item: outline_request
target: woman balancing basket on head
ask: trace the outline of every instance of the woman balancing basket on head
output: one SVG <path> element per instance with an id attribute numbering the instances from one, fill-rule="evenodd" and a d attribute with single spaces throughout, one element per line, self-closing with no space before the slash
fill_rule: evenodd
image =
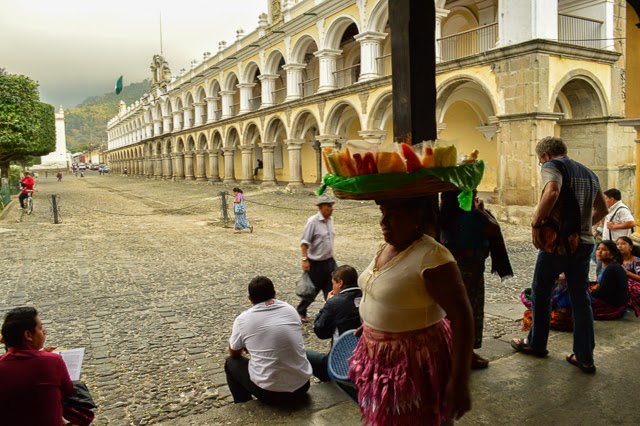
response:
<path id="1" fill-rule="evenodd" d="M 458 418 L 471 408 L 468 383 L 473 345 L 473 319 L 460 272 L 451 253 L 434 239 L 438 204 L 437 193 L 446 190 L 464 190 L 460 198 L 465 209 L 470 209 L 471 193 L 482 177 L 483 163 L 472 161 L 457 168 L 455 150 L 430 149 L 426 153 L 415 152 L 413 147 L 403 145 L 402 152 L 375 153 L 324 152 L 331 173 L 324 178 L 325 186 L 331 186 L 338 198 L 376 200 L 382 214 L 381 225 L 384 241 L 367 269 L 360 275 L 358 283 L 363 292 L 360 313 L 364 325 L 357 331 L 362 335 L 350 361 L 349 377 L 358 389 L 358 401 L 367 425 L 438 425 Z M 448 158 L 424 158 L 440 151 Z"/>

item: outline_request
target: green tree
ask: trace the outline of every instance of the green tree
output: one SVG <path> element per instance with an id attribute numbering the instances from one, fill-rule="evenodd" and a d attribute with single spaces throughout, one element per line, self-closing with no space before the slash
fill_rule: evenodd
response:
<path id="1" fill-rule="evenodd" d="M 32 141 L 38 136 L 38 110 L 39 96 L 36 82 L 27 77 L 20 75 L 0 75 L 0 167 L 3 177 L 8 177 L 8 170 L 11 161 L 30 155 L 32 147 Z"/>

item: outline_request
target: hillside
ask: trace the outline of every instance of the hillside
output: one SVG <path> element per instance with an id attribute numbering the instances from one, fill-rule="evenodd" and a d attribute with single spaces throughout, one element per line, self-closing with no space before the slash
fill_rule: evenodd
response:
<path id="1" fill-rule="evenodd" d="M 118 113 L 118 103 L 122 100 L 129 105 L 140 99 L 144 94 L 149 92 L 151 84 L 149 80 L 144 81 L 125 86 L 119 96 L 113 92 L 102 95 L 89 97 L 76 107 L 65 110 L 65 124 L 67 148 L 72 151 L 86 150 L 86 146 L 102 144 L 106 144 L 107 139 L 106 132 L 106 126 L 108 121 Z"/>

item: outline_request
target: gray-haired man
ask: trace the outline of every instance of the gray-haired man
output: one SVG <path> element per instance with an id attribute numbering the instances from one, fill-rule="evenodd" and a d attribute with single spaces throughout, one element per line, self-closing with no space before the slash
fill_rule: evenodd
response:
<path id="1" fill-rule="evenodd" d="M 332 288 L 331 275 L 337 265 L 334 259 L 334 246 L 335 232 L 331 216 L 335 201 L 328 196 L 324 194 L 319 196 L 315 203 L 319 211 L 313 216 L 308 219 L 303 232 L 301 240 L 302 270 L 308 273 L 316 289 L 316 295 L 322 290 L 325 301 Z M 312 302 L 301 300 L 297 308 L 298 313 L 303 322 L 308 322 L 307 309 Z"/>

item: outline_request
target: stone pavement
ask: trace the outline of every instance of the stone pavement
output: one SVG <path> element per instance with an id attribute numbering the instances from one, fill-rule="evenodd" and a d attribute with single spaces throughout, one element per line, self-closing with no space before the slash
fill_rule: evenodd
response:
<path id="1" fill-rule="evenodd" d="M 233 319 L 249 306 L 245 287 L 254 275 L 266 275 L 274 280 L 279 298 L 296 305 L 295 285 L 300 273 L 299 238 L 306 219 L 316 211 L 312 189 L 290 194 L 282 188 L 245 187 L 248 218 L 256 230 L 251 234 L 232 235 L 232 221 L 224 228 L 218 194 L 234 185 L 150 181 L 89 173 L 84 180 L 67 174 L 61 183 L 40 176 L 33 215 L 16 224 L 17 209 L 7 212 L 0 221 L 0 313 L 25 303 L 38 307 L 48 330 L 48 343 L 70 348 L 86 347 L 83 376 L 100 406 L 95 424 L 124 425 L 163 424 L 167 425 L 268 424 L 358 424 L 358 408 L 330 385 L 313 385 L 309 404 L 294 410 L 276 411 L 255 402 L 239 406 L 231 404 L 222 366 Z M 460 424 L 496 424 L 538 422 L 564 424 L 640 424 L 640 415 L 628 408 L 639 383 L 638 322 L 634 317 L 606 324 L 598 323 L 596 361 L 600 369 L 596 377 L 585 377 L 562 360 L 571 347 L 568 334 L 552 333 L 550 360 L 533 360 L 512 353 L 507 340 L 517 335 L 523 308 L 517 298 L 532 276 L 535 253 L 529 242 L 529 229 L 505 224 L 504 229 L 516 276 L 503 283 L 488 275 L 484 352 L 494 360 L 490 368 L 473 376 L 474 409 Z M 369 264 L 381 239 L 378 209 L 371 203 L 338 201 L 335 210 L 338 264 L 349 263 L 361 271 Z M 52 225 L 46 194 L 60 194 L 62 224 Z M 327 351 L 329 343 L 314 337 L 311 324 L 305 326 L 305 344 L 311 349 Z M 320 300 L 312 305 L 309 315 L 315 315 L 321 306 Z M 524 399 L 531 394 L 539 398 L 533 405 Z M 566 407 L 568 417 L 553 417 Z"/>

